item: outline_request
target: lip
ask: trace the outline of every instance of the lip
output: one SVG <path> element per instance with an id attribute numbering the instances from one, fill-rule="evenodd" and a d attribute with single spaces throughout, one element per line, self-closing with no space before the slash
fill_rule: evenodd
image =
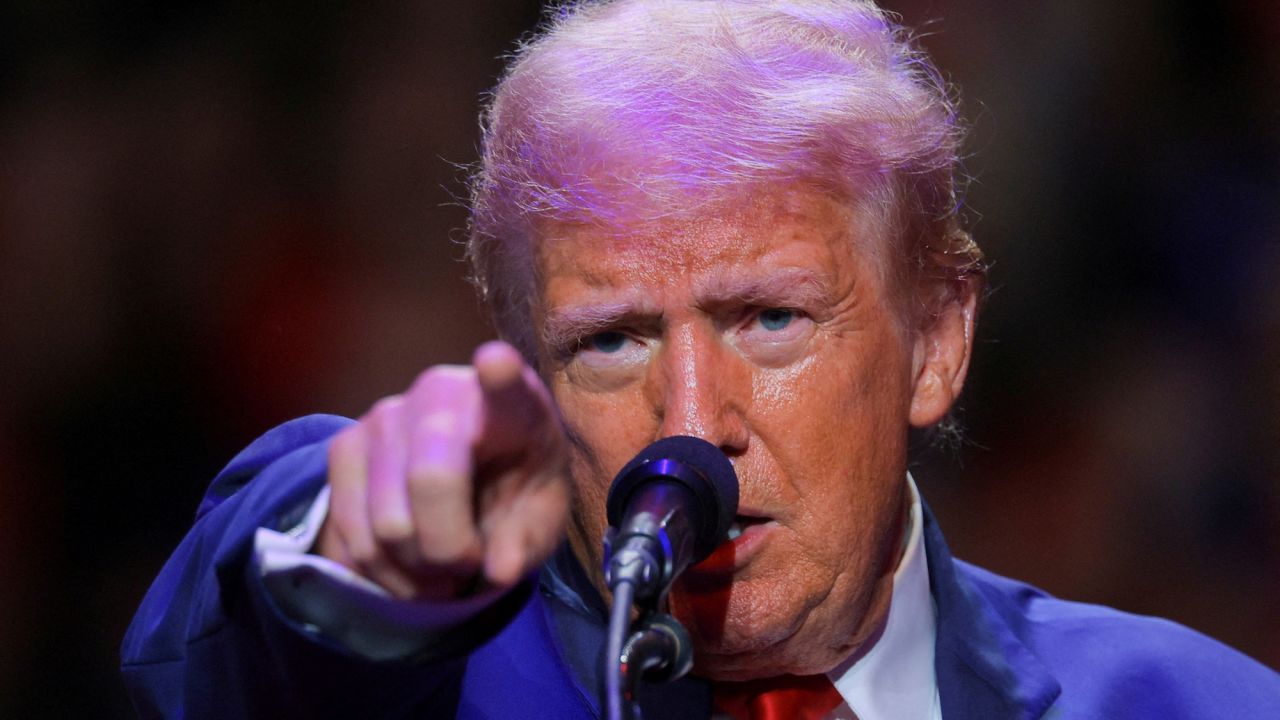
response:
<path id="1" fill-rule="evenodd" d="M 731 575 L 747 566 L 755 556 L 759 554 L 773 531 L 779 527 L 777 520 L 761 518 L 751 518 L 762 522 L 752 522 L 743 527 L 740 535 L 732 540 L 726 539 L 703 561 L 687 569 L 686 574 L 708 578 Z"/>

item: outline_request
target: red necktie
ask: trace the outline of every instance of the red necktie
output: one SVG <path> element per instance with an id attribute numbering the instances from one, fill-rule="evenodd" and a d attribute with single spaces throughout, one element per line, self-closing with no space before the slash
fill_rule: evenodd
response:
<path id="1" fill-rule="evenodd" d="M 820 720 L 842 703 L 842 699 L 826 675 L 799 676 L 785 675 L 777 677 L 745 682 L 718 682 L 713 685 L 714 706 L 738 720 Z"/>

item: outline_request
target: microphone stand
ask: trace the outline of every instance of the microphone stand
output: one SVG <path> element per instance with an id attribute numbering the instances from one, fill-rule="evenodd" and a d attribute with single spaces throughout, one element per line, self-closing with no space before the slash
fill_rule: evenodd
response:
<path id="1" fill-rule="evenodd" d="M 642 720 L 637 694 L 642 680 L 654 683 L 671 682 L 685 675 L 692 668 L 693 656 L 691 640 L 686 630 L 675 618 L 652 607 L 642 607 L 636 622 L 629 622 L 636 588 L 629 582 L 621 582 L 614 591 L 606 648 L 606 720 Z"/>
<path id="2" fill-rule="evenodd" d="M 626 692 L 634 698 L 642 678 L 652 683 L 670 682 L 680 678 L 691 669 L 693 660 L 691 640 L 686 630 L 677 620 L 668 614 L 655 612 L 641 618 L 623 648 L 620 661 L 626 681 Z"/>
<path id="3" fill-rule="evenodd" d="M 604 667 L 605 679 L 606 720 L 640 720 L 640 711 L 635 693 L 636 689 L 632 683 L 632 674 L 623 658 L 623 651 L 630 628 L 630 617 L 635 591 L 634 585 L 629 582 L 621 582 L 614 589 L 606 643 Z M 624 688 L 624 675 L 627 681 Z"/>

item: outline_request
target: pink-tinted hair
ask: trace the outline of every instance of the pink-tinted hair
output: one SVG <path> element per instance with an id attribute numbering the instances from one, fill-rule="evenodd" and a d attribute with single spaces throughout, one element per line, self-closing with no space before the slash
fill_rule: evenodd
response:
<path id="1" fill-rule="evenodd" d="M 501 335 L 533 357 L 530 310 L 533 293 L 532 249 L 539 229 L 553 223 L 587 223 L 609 230 L 693 214 L 768 184 L 807 184 L 879 208 L 901 245 L 894 250 L 902 276 L 942 280 L 945 287 L 979 278 L 985 270 L 981 251 L 959 224 L 955 177 L 961 133 L 952 102 L 936 69 L 885 12 L 864 0 L 617 0 L 570 3 L 551 10 L 544 30 L 519 48 L 484 112 L 482 160 L 472 182 L 472 217 L 467 247 L 473 277 Z M 911 314 L 935 301 L 913 292 Z"/>

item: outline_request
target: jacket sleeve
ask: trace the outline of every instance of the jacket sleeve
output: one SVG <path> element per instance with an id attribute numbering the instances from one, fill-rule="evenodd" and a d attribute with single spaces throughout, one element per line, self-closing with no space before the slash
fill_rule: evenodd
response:
<path id="1" fill-rule="evenodd" d="M 260 527 L 281 528 L 295 524 L 324 484 L 328 438 L 352 421 L 332 416 L 312 416 L 289 422 L 264 435 L 239 454 L 214 480 L 199 508 L 195 525 L 172 555 L 146 595 L 123 641 L 122 659 L 125 684 L 141 718 L 227 719 L 248 718 L 453 717 L 467 652 L 496 632 L 527 599 L 528 592 L 516 593 L 436 644 L 431 654 L 408 661 L 372 662 L 349 652 L 317 631 L 287 618 L 274 603 L 250 561 L 255 531 Z"/>

